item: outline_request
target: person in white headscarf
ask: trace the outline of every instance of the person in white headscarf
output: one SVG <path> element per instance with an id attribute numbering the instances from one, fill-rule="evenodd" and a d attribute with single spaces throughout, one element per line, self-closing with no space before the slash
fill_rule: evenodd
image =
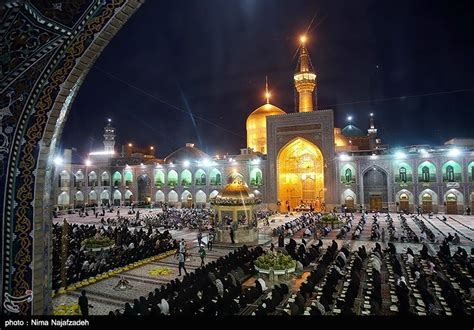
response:
<path id="1" fill-rule="evenodd" d="M 267 287 L 265 282 L 262 278 L 258 278 L 257 280 L 260 284 L 262 288 L 262 292 L 263 291 L 267 290 Z"/>
<path id="2" fill-rule="evenodd" d="M 217 288 L 218 292 L 218 294 L 222 297 L 224 293 L 224 289 L 222 281 L 220 279 L 216 279 L 215 284 Z"/>
<path id="3" fill-rule="evenodd" d="M 160 309 L 162 314 L 165 315 L 169 315 L 169 306 L 168 302 L 164 299 L 162 299 L 160 304 L 158 304 L 158 306 Z"/>

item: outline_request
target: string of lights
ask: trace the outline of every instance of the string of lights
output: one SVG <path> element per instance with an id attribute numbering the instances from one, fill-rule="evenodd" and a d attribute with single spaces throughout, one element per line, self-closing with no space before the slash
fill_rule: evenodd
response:
<path id="1" fill-rule="evenodd" d="M 404 96 L 400 96 L 385 98 L 375 99 L 371 99 L 356 101 L 340 103 L 328 105 L 321 106 L 322 109 L 327 108 L 338 106 L 350 105 L 367 103 L 378 102 L 383 102 L 397 100 L 404 100 L 410 98 L 433 96 L 447 94 L 451 94 L 467 92 L 473 92 L 474 88 L 468 88 L 466 89 L 462 89 L 445 91 L 433 92 L 421 94 L 417 94 Z"/>
<path id="2" fill-rule="evenodd" d="M 102 69 L 96 66 L 92 67 L 106 75 L 110 78 L 120 82 L 125 85 L 153 99 L 158 102 L 166 105 L 173 109 L 180 111 L 189 116 L 190 115 L 189 111 L 188 111 L 170 103 L 146 91 L 141 88 L 130 83 L 118 77 L 113 74 Z M 225 131 L 239 137 L 245 137 L 241 134 L 237 133 L 214 122 L 201 116 L 193 114 L 194 118 L 207 123 L 215 127 Z"/>
<path id="3" fill-rule="evenodd" d="M 386 98 L 370 99 L 347 102 L 325 105 L 319 106 L 320 109 L 326 109 L 334 107 L 341 106 L 360 104 L 380 102 L 385 102 L 397 100 L 403 100 L 413 98 L 443 95 L 461 93 L 474 92 L 474 88 L 467 88 L 463 89 L 451 90 L 445 91 L 441 91 L 418 94 L 406 95 L 390 97 Z M 189 112 L 158 97 L 118 77 L 113 74 L 102 69 L 94 65 L 94 68 L 111 78 L 118 81 L 127 86 L 134 89 L 158 102 L 166 105 L 189 116 Z M 244 136 L 201 116 L 193 114 L 194 117 L 199 120 L 239 137 L 244 137 Z M 295 104 L 297 103 L 295 94 Z"/>

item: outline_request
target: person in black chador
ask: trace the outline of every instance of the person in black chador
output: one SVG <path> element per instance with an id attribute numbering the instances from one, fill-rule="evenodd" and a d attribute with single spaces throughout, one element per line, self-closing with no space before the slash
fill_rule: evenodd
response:
<path id="1" fill-rule="evenodd" d="M 88 299 L 86 296 L 86 291 L 84 290 L 83 289 L 80 298 L 79 296 L 78 302 L 79 308 L 80 306 L 81 314 L 84 316 L 88 316 L 89 314 L 89 307 L 93 307 L 94 306 L 90 305 L 89 306 Z"/>

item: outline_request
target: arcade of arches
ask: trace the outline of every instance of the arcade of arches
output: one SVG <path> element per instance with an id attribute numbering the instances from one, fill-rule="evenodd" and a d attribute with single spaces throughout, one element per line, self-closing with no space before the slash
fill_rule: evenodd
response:
<path id="1" fill-rule="evenodd" d="M 315 145 L 302 138 L 297 138 L 282 148 L 278 156 L 277 163 L 278 175 L 277 173 L 278 187 L 278 199 L 285 207 L 289 204 L 291 209 L 296 208 L 302 201 L 306 204 L 313 204 L 316 210 L 320 211 L 324 197 L 324 159 L 321 150 Z"/>

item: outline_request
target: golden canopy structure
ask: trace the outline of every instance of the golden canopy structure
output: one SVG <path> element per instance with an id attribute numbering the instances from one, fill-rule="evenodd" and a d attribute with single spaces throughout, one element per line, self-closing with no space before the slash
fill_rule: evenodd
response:
<path id="1" fill-rule="evenodd" d="M 264 105 L 258 108 L 250 114 L 246 121 L 247 139 L 247 147 L 252 148 L 255 152 L 259 152 L 263 154 L 267 154 L 267 143 L 266 120 L 267 117 L 270 116 L 286 114 L 283 110 L 269 103 L 270 94 L 268 90 L 268 81 L 266 84 L 266 94 L 267 103 Z"/>
<path id="2" fill-rule="evenodd" d="M 243 181 L 237 178 L 231 183 L 224 187 L 212 201 L 211 199 L 211 204 L 216 211 L 217 215 L 217 241 L 224 243 L 231 243 L 230 233 L 231 227 L 234 232 L 234 238 L 236 243 L 249 243 L 258 241 L 258 229 L 254 224 L 254 215 L 256 205 L 262 201 L 254 195 Z"/>

